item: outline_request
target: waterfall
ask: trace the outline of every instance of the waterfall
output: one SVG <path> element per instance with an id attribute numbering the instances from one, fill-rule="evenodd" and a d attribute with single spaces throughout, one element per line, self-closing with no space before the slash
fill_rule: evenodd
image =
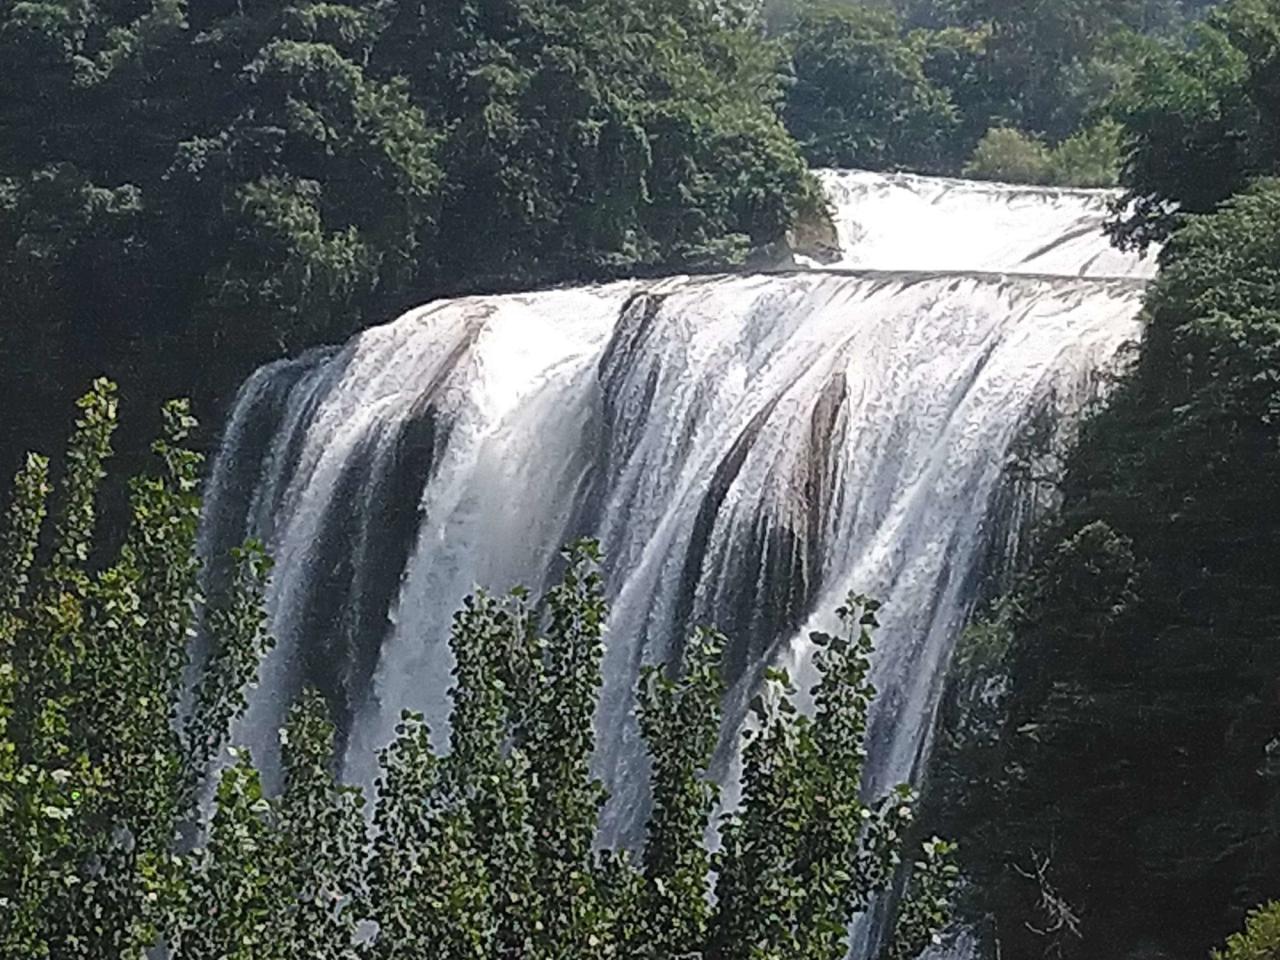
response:
<path id="1" fill-rule="evenodd" d="M 997 185 L 988 183 L 906 174 L 887 175 L 847 170 L 823 170 L 817 175 L 833 208 L 841 255 L 834 267 L 936 271 L 979 271 L 1103 278 L 1112 277 L 1151 278 L 1156 270 L 1155 258 L 1140 259 L 1112 248 L 1105 240 L 1102 227 L 1111 214 L 1116 195 L 1112 191 Z"/>
<path id="2" fill-rule="evenodd" d="M 1035 492 L 1009 493 L 1009 452 L 1038 417 L 1068 432 L 1124 349 L 1141 335 L 1138 314 L 1149 265 L 1111 250 L 1100 230 L 1110 196 L 1098 192 L 1030 189 L 918 177 L 823 171 L 844 255 L 832 268 L 752 275 L 688 276 L 431 303 L 331 349 L 262 367 L 242 387 L 217 460 L 205 517 L 204 549 L 217 554 L 250 533 L 266 540 L 277 561 L 268 601 L 277 642 L 238 734 L 269 767 L 285 709 L 304 678 L 329 691 L 344 729 L 347 775 L 363 780 L 404 707 L 424 712 L 438 735 L 446 730 L 450 615 L 474 586 L 542 588 L 557 574 L 557 548 L 577 535 L 603 540 L 610 604 L 597 766 L 612 792 L 605 833 L 627 836 L 644 801 L 644 761 L 630 707 L 640 663 L 669 659 L 692 623 L 718 624 L 731 638 L 729 716 L 736 723 L 762 665 L 782 661 L 803 679 L 809 669 L 808 631 L 831 626 L 831 612 L 850 587 L 886 600 L 874 669 L 877 688 L 868 777 L 876 791 L 911 778 L 925 749 L 948 658 L 994 552 L 1007 541 Z"/>

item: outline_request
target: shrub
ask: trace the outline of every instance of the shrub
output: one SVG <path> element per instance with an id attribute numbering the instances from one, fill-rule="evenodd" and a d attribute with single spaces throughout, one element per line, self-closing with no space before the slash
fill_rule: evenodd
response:
<path id="1" fill-rule="evenodd" d="M 1050 174 L 1053 183 L 1063 186 L 1103 188 L 1117 186 L 1122 159 L 1122 129 L 1115 121 L 1105 120 L 1096 125 L 1082 130 L 1061 143 L 1052 151 L 1050 159 Z"/>
<path id="2" fill-rule="evenodd" d="M 1052 157 L 1048 148 L 1037 138 L 1008 127 L 994 127 L 987 132 L 977 146 L 972 157 L 964 168 L 964 175 L 976 179 L 1028 184 L 1046 184 L 1052 179 Z"/>
<path id="3" fill-rule="evenodd" d="M 1051 148 L 1037 137 L 1010 127 L 992 127 L 982 139 L 964 169 L 964 174 L 975 179 L 1000 181 L 1023 184 L 1048 184 L 1070 187 L 1110 187 L 1116 185 L 1122 160 L 1122 128 L 1112 120 L 1105 120 L 1092 127 L 1086 128 Z"/>
<path id="4" fill-rule="evenodd" d="M 1213 960 L 1277 960 L 1280 956 L 1280 900 L 1257 908 L 1249 914 L 1244 931 L 1233 935 L 1228 939 L 1224 950 L 1213 952 Z"/>

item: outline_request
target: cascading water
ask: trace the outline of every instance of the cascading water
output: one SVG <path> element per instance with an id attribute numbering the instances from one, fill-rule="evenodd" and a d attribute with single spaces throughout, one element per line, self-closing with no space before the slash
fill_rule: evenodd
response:
<path id="1" fill-rule="evenodd" d="M 1137 317 L 1148 265 L 1111 251 L 1099 230 L 1108 195 L 824 171 L 843 250 L 837 269 L 740 276 L 686 277 L 433 303 L 360 335 L 345 346 L 261 368 L 243 386 L 217 462 L 207 509 L 204 546 L 212 554 L 253 533 L 268 542 L 277 562 L 269 599 L 278 646 L 269 656 L 240 734 L 269 765 L 284 709 L 305 677 L 333 692 L 345 730 L 348 775 L 363 780 L 404 707 L 424 711 L 438 733 L 446 727 L 450 615 L 474 585 L 542 587 L 554 573 L 559 545 L 580 534 L 602 539 L 612 605 L 598 730 L 600 771 L 613 792 L 604 832 L 625 837 L 644 802 L 644 761 L 629 709 L 639 665 L 669 658 L 691 624 L 716 623 L 731 637 L 729 714 L 735 723 L 762 665 L 782 659 L 804 676 L 808 636 L 850 587 L 887 600 L 874 670 L 878 689 L 868 775 L 876 791 L 911 777 L 926 746 L 946 664 L 992 549 L 1026 511 L 1006 496 L 1008 453 L 1033 419 L 1047 414 L 1065 430 L 1098 389 L 1099 376 L 1140 333 Z"/>
<path id="2" fill-rule="evenodd" d="M 839 240 L 839 258 L 832 266 L 848 268 L 978 271 L 1103 278 L 1113 277 L 1152 278 L 1156 269 L 1156 258 L 1137 259 L 1108 245 L 1102 232 L 1116 198 L 1110 191 L 998 185 L 980 182 L 905 174 L 889 175 L 847 170 L 822 170 L 817 174 L 834 211 L 834 224 Z"/>

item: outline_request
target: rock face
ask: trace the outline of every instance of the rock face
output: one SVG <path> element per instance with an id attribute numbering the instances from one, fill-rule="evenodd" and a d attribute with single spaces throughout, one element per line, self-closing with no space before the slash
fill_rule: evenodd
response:
<path id="1" fill-rule="evenodd" d="M 793 226 L 787 237 L 787 244 L 794 256 L 805 258 L 817 264 L 826 265 L 837 263 L 842 259 L 842 247 L 831 207 L 824 207 L 804 214 Z"/>

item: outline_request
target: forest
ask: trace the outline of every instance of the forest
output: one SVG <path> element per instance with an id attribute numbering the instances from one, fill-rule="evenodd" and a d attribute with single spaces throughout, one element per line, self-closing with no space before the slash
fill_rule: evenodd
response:
<path id="1" fill-rule="evenodd" d="M 897 912 L 871 956 L 906 960 L 966 929 L 1004 960 L 1276 960 L 1280 953 L 1280 19 L 1277 0 L 773 0 L 0 0 L 0 463 L 9 510 L 0 533 L 0 958 L 299 958 L 828 958 L 846 957 L 851 916 Z M 816 633 L 820 666 L 811 688 L 768 669 L 743 751 L 741 808 L 718 821 L 720 789 L 712 779 L 726 689 L 724 636 L 692 631 L 671 662 L 646 667 L 634 707 L 652 775 L 651 808 L 636 850 L 595 848 L 604 797 L 590 766 L 608 612 L 598 543 L 578 540 L 542 598 L 521 591 L 456 598 L 448 752 L 438 753 L 424 716 L 407 711 L 369 790 L 344 783 L 334 763 L 342 734 L 323 695 L 305 690 L 281 734 L 283 786 L 272 788 L 230 734 L 271 638 L 266 615 L 272 564 L 262 544 L 247 542 L 212 582 L 201 569 L 200 490 L 237 389 L 258 366 L 339 341 L 429 300 L 630 278 L 768 270 L 829 212 L 813 170 L 828 167 L 1113 191 L 1107 231 L 1116 247 L 1157 255 L 1160 273 L 1146 290 L 1141 347 L 1066 454 L 1025 564 L 987 595 L 958 643 L 922 782 L 871 794 L 864 783 L 878 602 L 855 594 L 838 610 L 841 634 Z"/>

